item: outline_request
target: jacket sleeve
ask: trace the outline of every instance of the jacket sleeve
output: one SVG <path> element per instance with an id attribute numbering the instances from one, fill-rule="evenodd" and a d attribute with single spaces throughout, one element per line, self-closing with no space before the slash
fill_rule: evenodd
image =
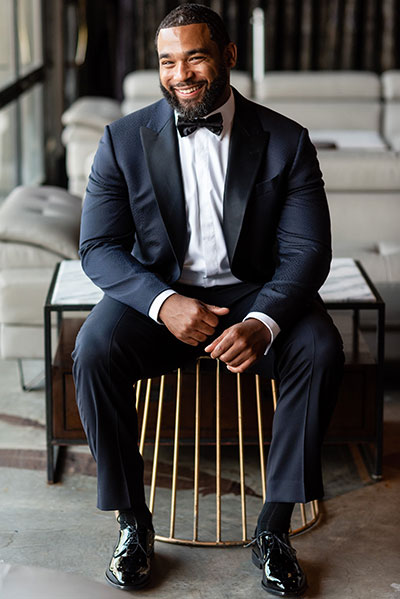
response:
<path id="1" fill-rule="evenodd" d="M 135 238 L 135 229 L 126 182 L 116 160 L 110 130 L 106 127 L 94 159 L 83 205 L 80 241 L 80 254 L 83 270 L 95 284 L 111 297 L 147 315 L 150 305 L 155 297 L 169 287 L 160 277 L 146 269 L 131 253 Z"/>
<path id="2" fill-rule="evenodd" d="M 263 312 L 275 320 L 282 329 L 292 324 L 316 297 L 319 289 L 328 275 L 331 261 L 331 237 L 329 212 L 322 177 L 314 147 L 309 138 L 307 130 L 303 129 L 300 135 L 295 156 L 287 177 L 286 195 L 283 199 L 283 203 L 277 228 L 276 247 L 277 251 L 275 272 L 271 280 L 262 287 L 251 310 Z"/>

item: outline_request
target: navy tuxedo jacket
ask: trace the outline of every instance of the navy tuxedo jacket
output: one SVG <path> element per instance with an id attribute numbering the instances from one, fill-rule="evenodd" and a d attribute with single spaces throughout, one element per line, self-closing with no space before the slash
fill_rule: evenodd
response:
<path id="1" fill-rule="evenodd" d="M 330 222 L 326 198 L 315 150 L 304 127 L 281 115 L 247 100 L 235 91 L 235 114 L 232 129 L 224 195 L 223 228 L 232 273 L 240 280 L 260 284 L 261 289 L 251 310 L 265 312 L 283 328 L 290 325 L 315 298 L 329 271 L 331 256 Z M 187 245 L 186 213 L 174 113 L 164 99 L 123 118 L 106 127 L 94 160 L 83 208 L 80 253 L 84 271 L 109 296 L 147 315 L 152 302 L 157 295 L 170 287 L 179 279 Z"/>

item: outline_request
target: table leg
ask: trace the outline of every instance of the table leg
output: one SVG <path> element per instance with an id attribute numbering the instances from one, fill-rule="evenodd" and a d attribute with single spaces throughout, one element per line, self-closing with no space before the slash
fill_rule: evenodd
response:
<path id="1" fill-rule="evenodd" d="M 51 333 L 51 311 L 49 307 L 45 305 L 44 312 L 44 324 L 45 346 L 45 371 L 46 393 L 46 422 L 47 444 L 47 479 L 48 483 L 55 483 L 55 468 L 57 455 L 55 455 L 54 448 L 52 444 L 53 417 L 52 394 L 52 379 L 51 364 L 52 360 Z"/>
<path id="2" fill-rule="evenodd" d="M 360 313 L 358 308 L 354 308 L 356 309 L 353 309 L 353 333 L 352 337 L 353 341 L 353 352 L 355 357 L 358 356 L 359 348 L 359 333 L 360 317 Z"/>
<path id="3" fill-rule="evenodd" d="M 378 306 L 378 310 L 376 340 L 377 378 L 376 418 L 376 444 L 375 469 L 371 477 L 376 480 L 380 480 L 382 477 L 383 441 L 383 423 L 384 401 L 384 339 L 385 317 L 385 305 L 383 304 Z"/>

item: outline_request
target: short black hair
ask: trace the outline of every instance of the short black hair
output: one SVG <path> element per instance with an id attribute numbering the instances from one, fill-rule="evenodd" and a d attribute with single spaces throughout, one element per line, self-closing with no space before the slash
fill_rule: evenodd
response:
<path id="1" fill-rule="evenodd" d="M 178 6 L 166 15 L 160 24 L 156 32 L 155 39 L 156 48 L 159 33 L 161 29 L 176 27 L 193 24 L 206 23 L 209 29 L 211 38 L 218 46 L 221 52 L 231 42 L 230 37 L 224 24 L 220 16 L 215 11 L 204 5 L 192 3 L 187 3 Z"/>

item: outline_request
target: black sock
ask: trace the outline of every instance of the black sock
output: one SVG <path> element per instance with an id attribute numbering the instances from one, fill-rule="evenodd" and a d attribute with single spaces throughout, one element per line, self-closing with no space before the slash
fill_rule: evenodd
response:
<path id="1" fill-rule="evenodd" d="M 273 502 L 265 502 L 258 519 L 257 526 L 257 532 L 259 533 L 266 530 L 273 532 L 289 533 L 289 531 L 291 518 L 295 503 Z"/>
<path id="2" fill-rule="evenodd" d="M 152 529 L 152 516 L 149 510 L 146 505 L 140 508 L 119 510 L 120 518 L 120 525 L 122 529 L 128 524 L 133 524 L 137 523 L 138 527 L 143 526 Z"/>

